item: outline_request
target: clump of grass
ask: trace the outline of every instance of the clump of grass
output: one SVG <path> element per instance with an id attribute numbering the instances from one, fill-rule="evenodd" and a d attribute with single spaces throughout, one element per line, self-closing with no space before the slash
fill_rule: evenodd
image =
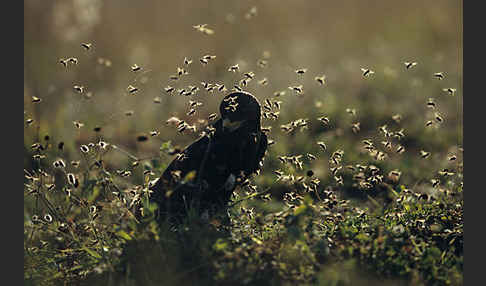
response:
<path id="1" fill-rule="evenodd" d="M 175 231 L 169 223 L 156 224 L 153 213 L 157 207 L 148 203 L 149 170 L 145 172 L 143 185 L 127 184 L 126 178 L 132 176 L 129 170 L 109 171 L 101 161 L 110 144 L 99 144 L 92 146 L 84 157 L 86 165 L 73 170 L 60 159 L 55 160 L 51 168 L 40 163 L 36 171 L 26 171 L 26 199 L 34 201 L 33 215 L 26 219 L 24 240 L 25 250 L 25 280 L 35 283 L 56 284 L 63 280 L 68 283 L 109 281 L 124 285 L 142 282 L 146 285 L 189 283 L 196 280 L 208 285 L 215 283 L 253 285 L 257 284 L 336 283 L 349 278 L 329 274 L 332 268 L 354 260 L 354 272 L 361 268 L 382 277 L 424 282 L 428 284 L 461 284 L 463 267 L 462 172 L 455 173 L 445 184 L 440 185 L 432 195 L 413 191 L 400 184 L 391 185 L 377 182 L 371 188 L 361 189 L 371 202 L 367 208 L 358 207 L 351 201 L 339 197 L 334 187 L 322 188 L 317 180 L 305 189 L 303 180 L 283 180 L 284 194 L 280 199 L 269 200 L 273 192 L 242 189 L 236 193 L 227 213 L 222 213 L 206 221 L 197 216 L 197 210 L 191 210 L 185 221 Z M 360 181 L 377 175 L 379 167 L 357 165 L 356 171 L 368 170 Z M 345 153 L 338 150 L 330 157 L 338 165 Z M 63 185 L 53 183 L 59 176 L 65 180 Z M 138 218 L 134 215 L 138 207 L 144 213 Z M 358 184 L 346 187 L 360 189 Z M 288 156 L 289 161 L 301 162 Z M 171 149 L 169 141 L 164 148 Z"/>

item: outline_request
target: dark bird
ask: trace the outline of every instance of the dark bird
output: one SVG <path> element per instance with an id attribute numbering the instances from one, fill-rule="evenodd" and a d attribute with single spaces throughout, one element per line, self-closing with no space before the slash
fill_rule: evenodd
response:
<path id="1" fill-rule="evenodd" d="M 185 149 L 172 161 L 152 188 L 151 200 L 159 204 L 159 218 L 165 217 L 168 213 L 171 217 L 180 218 L 186 215 L 189 208 L 195 208 L 200 215 L 223 209 L 229 201 L 232 193 L 238 184 L 242 184 L 250 176 L 259 171 L 268 143 L 266 135 L 261 131 L 261 107 L 257 99 L 249 93 L 241 91 L 232 93 L 224 97 L 219 108 L 221 118 L 207 127 L 207 131 L 200 138 Z"/>

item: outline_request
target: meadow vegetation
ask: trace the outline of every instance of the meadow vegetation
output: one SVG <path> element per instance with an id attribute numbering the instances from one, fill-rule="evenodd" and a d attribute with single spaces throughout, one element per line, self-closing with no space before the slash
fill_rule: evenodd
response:
<path id="1" fill-rule="evenodd" d="M 431 285 L 463 285 L 463 269 L 462 1 L 441 1 L 437 3 L 380 1 L 340 3 L 316 1 L 199 1 L 107 2 L 95 0 L 42 2 L 24 1 L 24 279 L 26 285 Z M 239 88 L 258 97 L 263 113 L 262 125 L 270 141 L 260 174 L 235 191 L 227 210 L 205 220 L 190 209 L 184 223 L 178 227 L 154 221 L 156 205 L 149 203 L 149 187 L 183 148 L 199 137 L 205 126 L 219 117 L 218 107 L 222 97 Z"/>

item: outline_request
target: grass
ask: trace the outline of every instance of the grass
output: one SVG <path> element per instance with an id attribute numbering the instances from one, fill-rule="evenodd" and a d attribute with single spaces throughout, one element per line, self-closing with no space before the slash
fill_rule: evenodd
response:
<path id="1" fill-rule="evenodd" d="M 396 3 L 383 11 L 359 3 L 334 5 L 309 2 L 308 7 L 285 1 L 275 10 L 270 0 L 257 5 L 225 2 L 220 5 L 181 10 L 185 3 L 107 5 L 98 11 L 102 17 L 89 25 L 67 23 L 60 15 L 75 8 L 52 1 L 41 12 L 35 4 L 26 1 L 25 50 L 24 121 L 24 280 L 26 285 L 246 285 L 463 285 L 463 242 L 462 57 L 455 4 Z M 182 226 L 175 230 L 166 222 L 156 223 L 153 216 L 157 206 L 148 202 L 150 181 L 157 179 L 179 151 L 197 138 L 222 99 L 235 85 L 255 95 L 266 109 L 262 123 L 273 143 L 267 151 L 261 173 L 246 187 L 236 189 L 226 211 L 204 220 L 192 208 Z M 194 28 L 204 11 L 211 13 L 213 21 L 199 31 Z M 149 16 L 133 21 L 132 9 Z M 75 57 L 66 67 L 56 59 Z M 370 69 L 375 72 L 364 77 L 361 68 Z M 168 31 L 165 25 L 171 21 L 179 23 Z M 417 65 L 407 69 L 404 62 L 417 61 Z M 90 49 L 80 45 L 92 38 Z M 203 63 L 203 55 L 216 55 Z M 454 95 L 442 89 L 456 88 Z M 443 80 L 433 76 L 443 71 Z M 324 84 L 315 78 L 325 75 Z M 321 28 L 327 37 L 319 37 Z M 134 216 L 142 209 L 143 217 Z M 81 16 L 72 21 L 84 21 Z"/>

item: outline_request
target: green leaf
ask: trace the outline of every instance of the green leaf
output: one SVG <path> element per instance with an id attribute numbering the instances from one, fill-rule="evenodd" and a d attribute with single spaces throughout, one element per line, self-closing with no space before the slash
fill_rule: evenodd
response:
<path id="1" fill-rule="evenodd" d="M 98 259 L 101 259 L 102 258 L 101 255 L 94 251 L 90 249 L 85 246 L 83 246 L 83 250 L 84 250 L 89 254 L 94 257 Z"/>
<path id="2" fill-rule="evenodd" d="M 354 237 L 356 238 L 356 239 L 361 241 L 365 241 L 368 240 L 369 236 L 365 233 L 360 233 Z"/>
<path id="3" fill-rule="evenodd" d="M 196 171 L 194 170 L 192 171 L 191 171 L 185 175 L 184 179 L 183 177 L 183 182 L 188 182 L 193 180 L 194 178 L 195 180 L 196 175 Z"/>
<path id="4" fill-rule="evenodd" d="M 172 145 L 171 146 L 171 141 L 169 141 L 171 140 L 167 141 L 163 143 L 162 144 L 160 148 L 160 151 L 164 151 L 170 149 Z"/>
<path id="5" fill-rule="evenodd" d="M 92 203 L 97 198 L 100 193 L 100 188 L 95 186 L 94 188 L 93 186 L 93 191 L 89 197 L 88 198 L 88 202 Z"/>
<path id="6" fill-rule="evenodd" d="M 259 245 L 262 245 L 263 243 L 260 239 L 253 237 L 251 237 L 252 240 Z"/>
<path id="7" fill-rule="evenodd" d="M 390 248 L 386 253 L 387 256 L 391 256 L 395 255 L 396 251 L 394 249 Z"/>
<path id="8" fill-rule="evenodd" d="M 298 216 L 299 215 L 306 211 L 307 207 L 305 204 L 300 205 L 298 208 L 295 209 L 294 215 Z"/>
<path id="9" fill-rule="evenodd" d="M 220 238 L 214 243 L 213 248 L 213 249 L 217 251 L 221 251 L 225 250 L 228 246 L 228 242 L 223 239 Z"/>
<path id="10" fill-rule="evenodd" d="M 115 234 L 122 238 L 126 240 L 132 240 L 132 238 L 129 234 L 122 230 L 119 231 Z"/>
<path id="11" fill-rule="evenodd" d="M 405 204 L 403 205 L 406 211 L 410 211 L 410 205 L 409 204 Z"/>

